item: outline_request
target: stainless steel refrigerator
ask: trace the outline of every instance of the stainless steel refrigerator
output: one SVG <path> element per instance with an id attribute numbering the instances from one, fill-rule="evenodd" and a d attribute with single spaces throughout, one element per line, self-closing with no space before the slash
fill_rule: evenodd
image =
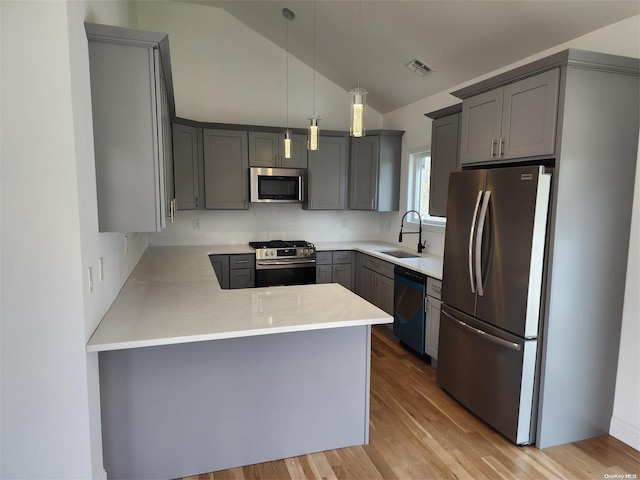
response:
<path id="1" fill-rule="evenodd" d="M 437 378 L 439 385 L 468 409 L 516 444 L 534 443 L 540 329 L 545 258 L 545 245 L 551 181 L 551 176 L 541 165 L 456 172 L 450 176 L 445 242 Z"/>

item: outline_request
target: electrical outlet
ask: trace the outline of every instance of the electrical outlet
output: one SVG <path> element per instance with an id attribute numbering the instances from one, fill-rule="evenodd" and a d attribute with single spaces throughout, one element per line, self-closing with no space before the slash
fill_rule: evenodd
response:
<path id="1" fill-rule="evenodd" d="M 100 257 L 99 260 L 98 264 L 99 270 L 99 280 L 102 281 L 104 280 L 104 264 L 103 257 Z"/>
<path id="2" fill-rule="evenodd" d="M 198 219 L 194 219 L 193 222 L 193 229 L 196 230 L 200 230 L 200 220 Z"/>
<path id="3" fill-rule="evenodd" d="M 94 288 L 93 279 L 93 270 L 91 266 L 89 267 L 88 268 L 88 276 L 89 292 L 92 293 Z"/>

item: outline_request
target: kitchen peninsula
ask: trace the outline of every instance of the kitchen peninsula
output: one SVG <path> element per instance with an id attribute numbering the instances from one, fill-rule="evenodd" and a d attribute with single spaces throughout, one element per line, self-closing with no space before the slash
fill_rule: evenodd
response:
<path id="1" fill-rule="evenodd" d="M 392 323 L 392 317 L 338 284 L 326 284 L 235 290 L 221 290 L 207 255 L 211 253 L 239 253 L 238 246 L 226 247 L 149 247 L 86 346 L 89 352 L 99 352 L 104 465 L 110 478 L 174 478 L 368 442 L 370 345 L 371 324 Z"/>

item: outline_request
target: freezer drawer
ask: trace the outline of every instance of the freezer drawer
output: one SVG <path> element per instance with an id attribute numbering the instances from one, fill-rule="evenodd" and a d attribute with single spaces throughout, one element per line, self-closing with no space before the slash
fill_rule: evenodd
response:
<path id="1" fill-rule="evenodd" d="M 537 340 L 525 340 L 503 332 L 443 304 L 440 319 L 439 350 L 437 376 L 437 382 L 446 391 L 472 412 L 516 444 L 529 444 L 535 441 L 534 414 L 535 372 Z"/>

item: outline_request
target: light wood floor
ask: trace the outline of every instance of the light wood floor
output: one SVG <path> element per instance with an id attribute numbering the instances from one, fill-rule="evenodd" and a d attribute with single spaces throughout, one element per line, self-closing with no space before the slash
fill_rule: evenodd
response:
<path id="1" fill-rule="evenodd" d="M 255 479 L 469 479 L 604 479 L 619 475 L 625 480 L 640 478 L 640 453 L 611 436 L 607 436 L 541 450 L 534 447 L 516 447 L 461 407 L 436 385 L 435 369 L 402 347 L 387 333 L 386 327 L 374 327 L 372 338 L 370 440 L 369 445 L 346 448 L 189 477 L 184 480 Z"/>

